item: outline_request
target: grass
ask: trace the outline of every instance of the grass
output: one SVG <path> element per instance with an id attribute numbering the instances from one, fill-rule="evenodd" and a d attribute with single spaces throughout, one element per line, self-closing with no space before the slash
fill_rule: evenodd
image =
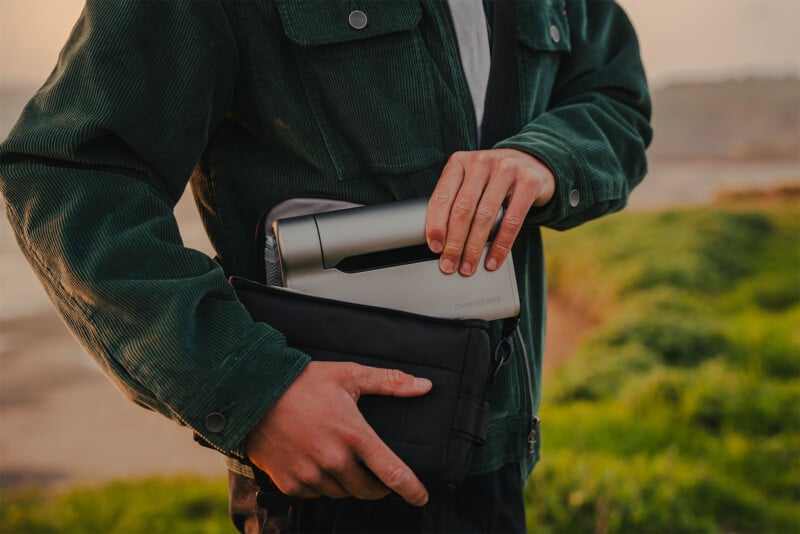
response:
<path id="1" fill-rule="evenodd" d="M 543 459 L 526 489 L 530 529 L 539 532 L 800 532 L 800 221 L 796 204 L 777 204 L 767 208 L 715 207 L 657 213 L 623 213 L 564 234 L 546 233 L 550 290 L 578 302 L 585 302 L 602 323 L 545 385 L 543 408 Z"/>
<path id="2" fill-rule="evenodd" d="M 77 534 L 158 534 L 162 533 L 217 534 L 235 532 L 227 515 L 227 487 L 225 479 L 211 480 L 194 477 L 180 477 L 171 479 L 151 478 L 141 480 L 119 481 L 96 487 L 79 487 L 56 493 L 47 492 L 34 488 L 19 489 L 0 497 L 0 531 L 4 534 L 48 534 L 52 533 Z"/>
<path id="3" fill-rule="evenodd" d="M 550 290 L 591 310 L 600 323 L 567 363 L 546 380 L 543 405 L 543 458 L 525 489 L 529 528 L 537 533 L 674 532 L 800 532 L 800 221 L 796 204 L 765 207 L 715 207 L 658 213 L 631 213 L 616 215 L 567 233 L 545 233 Z M 74 488 L 58 494 L 25 489 L 7 493 L 0 500 L 0 533 L 232 532 L 226 513 L 225 480 L 179 479 L 118 482 L 94 488 Z"/>

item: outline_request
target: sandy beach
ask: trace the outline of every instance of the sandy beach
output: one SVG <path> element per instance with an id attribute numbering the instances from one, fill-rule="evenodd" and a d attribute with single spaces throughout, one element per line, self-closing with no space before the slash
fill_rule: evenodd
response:
<path id="1" fill-rule="evenodd" d="M 154 474 L 194 473 L 204 475 L 224 474 L 224 466 L 220 455 L 193 443 L 192 433 L 159 415 L 140 408 L 127 400 L 103 375 L 74 339 L 51 306 L 47 297 L 17 247 L 4 213 L 0 227 L 0 364 L 0 489 L 28 484 L 56 486 Z M 187 214 L 184 233 L 187 242 L 207 249 L 192 203 L 184 203 L 178 212 Z"/>

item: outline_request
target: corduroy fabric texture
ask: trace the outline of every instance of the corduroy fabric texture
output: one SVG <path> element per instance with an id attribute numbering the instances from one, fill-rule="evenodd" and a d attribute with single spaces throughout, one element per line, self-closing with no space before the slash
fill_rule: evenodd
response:
<path id="1" fill-rule="evenodd" d="M 220 451 L 241 456 L 242 439 L 306 365 L 308 356 L 287 347 L 277 331 L 251 320 L 227 283 L 227 274 L 262 280 L 261 246 L 253 237 L 260 217 L 270 206 L 294 196 L 332 198 L 367 204 L 429 195 L 449 154 L 475 148 L 476 122 L 445 1 L 327 0 L 316 2 L 89 0 L 48 81 L 26 107 L 15 129 L 0 147 L 0 186 L 18 242 L 76 337 L 127 397 L 192 428 Z M 526 438 L 531 412 L 538 411 L 544 324 L 544 277 L 539 225 L 565 229 L 620 208 L 646 171 L 644 150 L 650 139 L 650 104 L 635 35 L 622 10 L 611 1 L 520 0 L 518 77 L 513 111 L 519 133 L 497 145 L 523 150 L 544 161 L 557 177 L 556 197 L 545 208 L 532 210 L 513 251 L 523 305 L 521 326 L 529 357 L 536 405 L 528 401 L 526 371 L 519 346 L 492 388 L 489 439 L 474 458 L 472 472 L 485 472 L 518 460 L 528 472 L 537 458 L 527 457 Z M 189 181 L 211 241 L 226 269 L 200 253 L 183 247 L 172 209 Z M 349 13 L 356 8 L 364 12 L 368 23 L 361 31 L 350 26 Z"/>

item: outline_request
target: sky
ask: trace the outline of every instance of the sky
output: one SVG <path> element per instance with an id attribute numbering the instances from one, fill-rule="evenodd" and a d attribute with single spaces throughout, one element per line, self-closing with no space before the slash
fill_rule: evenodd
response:
<path id="1" fill-rule="evenodd" d="M 657 86 L 676 81 L 746 76 L 750 74 L 777 75 L 800 74 L 800 46 L 797 39 L 800 26 L 800 0 L 619 0 L 631 18 L 639 34 L 644 62 L 652 85 Z M 83 0 L 0 0 L 0 85 L 37 85 L 42 83 L 54 66 L 60 49 L 83 6 Z"/>

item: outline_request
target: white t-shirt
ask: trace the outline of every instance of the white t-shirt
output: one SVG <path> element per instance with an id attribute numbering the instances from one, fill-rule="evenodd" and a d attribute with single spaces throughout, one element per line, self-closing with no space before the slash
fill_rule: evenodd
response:
<path id="1" fill-rule="evenodd" d="M 487 21 L 483 6 L 483 0 L 448 0 L 450 10 L 456 34 L 462 66 L 471 95 L 474 107 L 479 136 L 484 113 L 484 105 L 490 70 L 490 53 Z"/>

